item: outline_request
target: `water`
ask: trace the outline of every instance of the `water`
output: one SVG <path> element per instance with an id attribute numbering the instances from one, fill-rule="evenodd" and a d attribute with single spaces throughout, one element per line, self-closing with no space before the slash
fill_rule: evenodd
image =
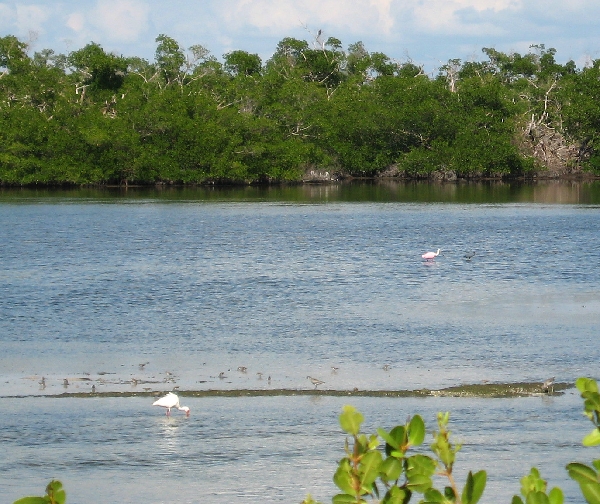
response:
<path id="1" fill-rule="evenodd" d="M 344 442 L 336 418 L 347 399 L 332 397 L 185 397 L 185 390 L 311 389 L 307 374 L 322 379 L 327 389 L 387 390 L 446 387 L 465 383 L 539 381 L 551 376 L 568 383 L 583 375 L 597 376 L 600 358 L 597 331 L 600 314 L 600 215 L 596 189 L 558 187 L 518 192 L 490 187 L 474 195 L 466 187 L 417 201 L 429 188 L 409 193 L 371 188 L 359 198 L 335 187 L 268 192 L 248 189 L 232 198 L 227 193 L 141 192 L 116 195 L 93 191 L 73 193 L 2 193 L 0 200 L 0 390 L 1 446 L 11 455 L 0 462 L 0 484 L 11 501 L 28 493 L 41 493 L 49 478 L 58 477 L 66 484 L 69 503 L 106 501 L 131 502 L 298 502 L 309 492 L 326 503 L 335 492 L 331 479 Z M 402 424 L 409 413 L 422 412 L 432 428 L 436 410 L 451 410 L 457 424 L 453 430 L 465 439 L 463 470 L 485 468 L 494 473 L 484 502 L 508 501 L 519 488 L 518 479 L 537 463 L 543 475 L 569 491 L 573 502 L 582 502 L 563 471 L 567 461 L 597 459 L 592 450 L 580 450 L 580 438 L 589 430 L 577 394 L 570 389 L 564 396 L 511 399 L 393 399 L 353 397 L 351 402 L 366 414 L 370 428 Z M 63 393 L 89 393 L 93 384 L 99 394 L 166 391 L 178 386 L 193 415 L 166 419 L 149 397 L 55 397 Z M 441 247 L 443 253 L 431 263 L 420 260 L 421 253 Z"/>

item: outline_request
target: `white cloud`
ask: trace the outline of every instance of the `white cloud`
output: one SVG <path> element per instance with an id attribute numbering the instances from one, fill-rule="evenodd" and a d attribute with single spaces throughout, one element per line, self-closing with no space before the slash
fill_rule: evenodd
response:
<path id="1" fill-rule="evenodd" d="M 148 29 L 148 4 L 139 0 L 98 0 L 96 8 L 91 11 L 89 22 L 104 33 L 107 39 L 114 41 L 131 42 L 137 41 L 141 35 Z"/>
<path id="2" fill-rule="evenodd" d="M 49 12 L 47 8 L 36 5 L 30 5 L 16 4 L 16 16 L 15 25 L 19 34 L 24 34 L 30 32 L 38 32 L 43 31 L 43 27 L 49 16 Z"/>
<path id="3" fill-rule="evenodd" d="M 9 31 L 16 18 L 15 10 L 8 5 L 0 2 L 0 30 L 5 31 Z"/>
<path id="4" fill-rule="evenodd" d="M 428 32 L 463 35 L 482 35 L 493 36 L 505 33 L 505 29 L 489 21 L 489 14 L 497 14 L 503 11 L 518 11 L 521 7 L 521 0 L 429 0 L 425 2 L 415 2 L 413 9 L 414 18 L 418 28 Z M 474 13 L 469 23 L 465 19 L 465 14 Z M 487 14 L 484 20 L 479 17 Z"/>
<path id="5" fill-rule="evenodd" d="M 67 26 L 76 32 L 80 32 L 84 29 L 85 23 L 85 18 L 83 14 L 78 12 L 70 15 L 67 20 Z"/>
<path id="6" fill-rule="evenodd" d="M 329 27 L 328 35 L 339 37 L 339 33 L 333 33 L 336 29 L 359 33 L 381 31 L 388 32 L 394 23 L 390 13 L 390 6 L 393 0 L 355 0 L 351 2 L 336 0 L 299 0 L 294 2 L 277 0 L 226 0 L 219 8 L 220 14 L 231 29 L 241 29 L 246 26 L 270 33 L 286 34 L 304 25 L 314 31 Z"/>

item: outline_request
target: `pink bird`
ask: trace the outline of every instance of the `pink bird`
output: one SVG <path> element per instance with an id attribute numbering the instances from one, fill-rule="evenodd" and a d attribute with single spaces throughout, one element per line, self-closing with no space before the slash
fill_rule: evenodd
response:
<path id="1" fill-rule="evenodd" d="M 427 252 L 423 254 L 422 253 L 422 258 L 426 260 L 431 260 L 438 256 L 440 253 L 441 249 L 438 249 L 437 252 Z"/>
<path id="2" fill-rule="evenodd" d="M 170 412 L 172 408 L 177 408 L 177 409 L 186 413 L 186 417 L 190 415 L 190 411 L 189 407 L 185 406 L 180 406 L 179 398 L 175 393 L 169 392 L 168 394 L 157 400 L 153 404 L 153 406 L 160 406 L 166 408 L 166 415 L 170 417 Z"/>

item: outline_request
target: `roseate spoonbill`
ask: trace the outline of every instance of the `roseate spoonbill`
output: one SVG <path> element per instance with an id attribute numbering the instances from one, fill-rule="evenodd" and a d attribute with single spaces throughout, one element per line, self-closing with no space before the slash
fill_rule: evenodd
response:
<path id="1" fill-rule="evenodd" d="M 438 256 L 440 254 L 441 250 L 442 249 L 438 249 L 437 252 L 432 252 L 432 251 L 422 254 L 422 258 L 426 260 L 431 260 Z"/>
<path id="2" fill-rule="evenodd" d="M 186 417 L 190 415 L 190 411 L 189 407 L 185 406 L 180 406 L 179 397 L 175 394 L 170 392 L 164 396 L 153 403 L 154 406 L 160 406 L 166 408 L 166 415 L 170 417 L 170 412 L 172 408 L 177 408 L 177 409 L 186 413 Z"/>
<path id="3" fill-rule="evenodd" d="M 318 385 L 324 384 L 325 382 L 318 379 L 314 378 L 310 376 L 307 376 L 307 380 L 308 378 L 311 382 L 311 383 L 315 385 L 315 389 L 317 389 Z"/>
<path id="4" fill-rule="evenodd" d="M 553 393 L 554 385 L 555 381 L 555 377 L 552 377 L 543 382 L 542 387 L 542 391 L 548 393 Z"/>

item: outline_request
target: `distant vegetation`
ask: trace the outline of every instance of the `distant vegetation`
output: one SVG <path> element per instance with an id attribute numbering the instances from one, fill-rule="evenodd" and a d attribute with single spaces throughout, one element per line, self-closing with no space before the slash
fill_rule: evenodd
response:
<path id="1" fill-rule="evenodd" d="M 225 54 L 221 62 L 200 44 L 184 50 L 171 36 L 158 35 L 154 61 L 111 54 L 94 42 L 65 56 L 48 49 L 30 55 L 27 44 L 11 35 L 0 38 L 0 185 L 47 184 L 218 183 L 236 182 L 247 183 L 334 179 L 340 177 L 404 176 L 414 178 L 513 177 L 544 173 L 552 176 L 576 172 L 600 173 L 600 59 L 581 69 L 572 62 L 557 64 L 554 49 L 533 45 L 528 54 L 507 54 L 483 47 L 484 62 L 449 61 L 430 77 L 414 62 L 398 62 L 382 53 L 368 51 L 360 41 L 344 49 L 340 40 L 316 38 L 311 42 L 290 38 L 281 39 L 269 61 L 263 62 L 258 55 L 239 50 Z"/>

